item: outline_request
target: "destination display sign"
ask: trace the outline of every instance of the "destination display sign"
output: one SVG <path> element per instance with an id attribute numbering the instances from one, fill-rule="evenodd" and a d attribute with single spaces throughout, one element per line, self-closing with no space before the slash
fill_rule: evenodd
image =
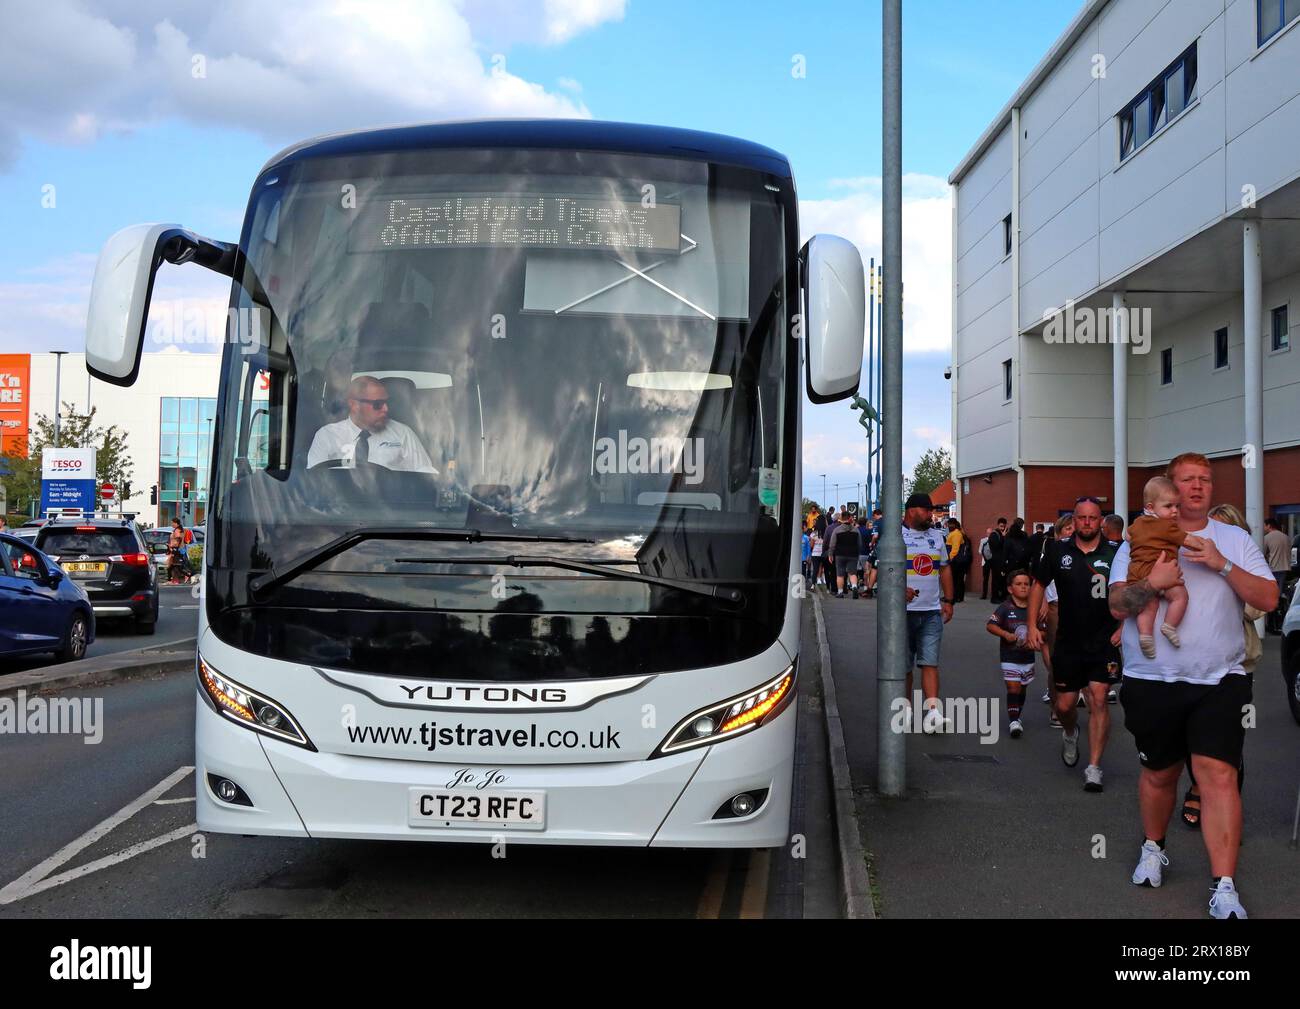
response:
<path id="1" fill-rule="evenodd" d="M 351 252 L 428 249 L 462 247 L 536 248 L 609 251 L 636 250 L 676 254 L 680 248 L 681 206 L 662 203 L 647 207 L 641 203 L 546 194 L 443 194 L 382 197 L 366 201 L 356 212 L 358 217 L 349 230 L 348 247 Z"/>

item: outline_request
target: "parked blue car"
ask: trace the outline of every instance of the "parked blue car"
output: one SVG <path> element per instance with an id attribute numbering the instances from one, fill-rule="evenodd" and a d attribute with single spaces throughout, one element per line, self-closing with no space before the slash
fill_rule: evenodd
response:
<path id="1" fill-rule="evenodd" d="M 94 639 L 95 623 L 93 609 L 85 591 L 45 554 L 12 534 L 0 533 L 0 655 L 6 656 L 51 651 L 59 661 L 81 659 Z"/>

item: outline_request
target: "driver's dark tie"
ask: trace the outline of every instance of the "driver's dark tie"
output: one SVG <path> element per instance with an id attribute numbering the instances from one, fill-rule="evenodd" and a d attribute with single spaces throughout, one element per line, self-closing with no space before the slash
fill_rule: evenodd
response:
<path id="1" fill-rule="evenodd" d="M 363 429 L 358 436 L 356 442 L 355 460 L 356 464 L 364 464 L 368 462 L 369 442 L 370 432 Z"/>

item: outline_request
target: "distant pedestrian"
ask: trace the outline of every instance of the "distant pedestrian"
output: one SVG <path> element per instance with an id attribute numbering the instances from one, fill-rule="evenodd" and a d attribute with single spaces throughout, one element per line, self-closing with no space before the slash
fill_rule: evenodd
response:
<path id="1" fill-rule="evenodd" d="M 1112 513 L 1103 520 L 1103 534 L 1110 542 L 1118 544 L 1124 541 L 1125 519 L 1119 515 Z"/>
<path id="2" fill-rule="evenodd" d="M 810 534 L 810 553 L 808 571 L 809 589 L 815 589 L 822 572 L 823 564 L 824 541 L 814 529 Z"/>
<path id="3" fill-rule="evenodd" d="M 810 568 L 811 546 L 812 534 L 809 529 L 804 529 L 801 536 L 801 571 L 807 587 L 811 589 L 813 586 Z"/>
<path id="4" fill-rule="evenodd" d="M 988 530 L 988 542 L 990 553 L 989 563 L 991 570 L 990 602 L 999 603 L 1006 598 L 1005 573 L 1006 575 L 1005 556 L 1007 521 L 1006 517 L 999 517 L 995 526 Z"/>
<path id="5" fill-rule="evenodd" d="M 948 518 L 947 523 L 948 532 L 946 538 L 952 570 L 953 588 L 953 598 L 956 604 L 964 601 L 967 577 L 973 560 L 973 551 L 969 537 L 962 528 L 960 521 L 955 518 Z"/>
<path id="6" fill-rule="evenodd" d="M 840 512 L 839 522 L 831 533 L 827 545 L 828 553 L 834 558 L 836 581 L 836 598 L 845 598 L 846 578 L 851 586 L 853 599 L 859 598 L 857 567 L 861 544 L 857 526 L 849 512 L 845 509 Z"/>
<path id="7" fill-rule="evenodd" d="M 1035 654 L 1029 643 L 1029 598 L 1032 580 L 1029 573 L 1021 568 L 1008 573 L 1009 599 L 1001 603 L 987 621 L 987 630 L 1000 639 L 999 659 L 1006 690 L 1006 702 L 1009 736 L 1019 738 L 1023 732 L 1021 716 L 1028 688 L 1035 678 Z"/>
<path id="8" fill-rule="evenodd" d="M 980 599 L 987 599 L 989 595 L 990 583 L 992 572 L 991 562 L 992 556 L 990 544 L 991 529 L 979 542 L 979 555 L 981 559 L 981 579 L 982 583 Z"/>
<path id="9" fill-rule="evenodd" d="M 1263 538 L 1263 552 L 1278 584 L 1279 592 L 1279 606 L 1266 617 L 1266 633 L 1280 634 L 1284 617 L 1281 601 L 1290 575 L 1290 548 L 1286 534 L 1281 529 L 1278 520 L 1270 516 L 1264 519 L 1265 534 Z"/>
<path id="10" fill-rule="evenodd" d="M 1031 560 L 1029 537 L 1024 528 L 1025 523 L 1023 518 L 1018 517 L 1013 520 L 1010 528 L 1006 534 L 1004 550 L 1004 569 L 1007 573 L 1012 570 L 1024 568 Z"/>
<path id="11" fill-rule="evenodd" d="M 947 546 L 941 533 L 931 528 L 933 506 L 928 494 L 912 494 L 905 503 L 903 534 L 906 557 L 908 653 L 906 692 L 910 701 L 913 688 L 913 666 L 921 667 L 924 716 L 922 722 L 923 731 L 929 733 L 946 731 L 950 724 L 943 714 L 939 693 L 939 661 L 944 626 L 953 615 L 952 575 L 947 556 Z"/>

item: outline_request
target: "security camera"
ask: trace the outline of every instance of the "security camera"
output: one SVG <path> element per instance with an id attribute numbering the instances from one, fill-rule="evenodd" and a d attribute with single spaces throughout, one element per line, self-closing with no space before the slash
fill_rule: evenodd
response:
<path id="1" fill-rule="evenodd" d="M 944 378 L 947 380 L 951 380 L 952 376 L 952 370 L 951 366 L 947 366 L 949 367 L 945 367 L 944 374 Z"/>

